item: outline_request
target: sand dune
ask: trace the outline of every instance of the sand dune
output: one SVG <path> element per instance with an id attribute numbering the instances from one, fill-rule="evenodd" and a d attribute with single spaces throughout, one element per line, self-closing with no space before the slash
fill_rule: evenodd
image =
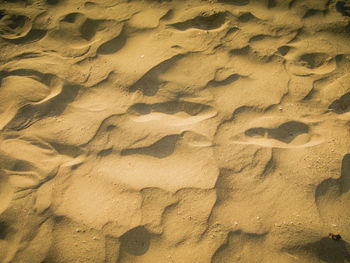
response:
<path id="1" fill-rule="evenodd" d="M 333 0 L 158 0 L 1 0 L 0 8 L 0 263 L 51 263 L 92 262 L 145 263 L 312 262 L 350 262 L 350 2 Z M 328 233 L 341 234 L 341 240 L 331 240 Z"/>

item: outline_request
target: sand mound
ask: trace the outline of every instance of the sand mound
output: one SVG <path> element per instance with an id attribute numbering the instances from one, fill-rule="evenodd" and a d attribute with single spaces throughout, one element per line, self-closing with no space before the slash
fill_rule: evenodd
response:
<path id="1" fill-rule="evenodd" d="M 306 0 L 196 0 L 192 1 L 110 0 L 3 0 L 0 7 L 0 262 L 14 263 L 105 262 L 213 263 L 244 262 L 350 262 L 350 14 L 349 1 Z M 336 241 L 328 237 L 329 233 L 340 234 L 343 239 Z"/>

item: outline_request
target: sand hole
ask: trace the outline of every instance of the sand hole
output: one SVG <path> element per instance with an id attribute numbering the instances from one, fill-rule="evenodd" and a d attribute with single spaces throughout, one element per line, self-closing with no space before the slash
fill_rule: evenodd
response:
<path id="1" fill-rule="evenodd" d="M 79 14 L 80 15 L 79 13 L 78 13 L 71 13 L 67 15 L 66 15 L 62 21 L 70 23 L 74 23 L 76 20 Z"/>
<path id="2" fill-rule="evenodd" d="M 117 126 L 112 124 L 110 125 L 108 125 L 106 129 L 106 131 L 111 131 L 117 128 Z"/>
<path id="3" fill-rule="evenodd" d="M 249 12 L 247 12 L 243 14 L 238 17 L 238 21 L 241 22 L 248 22 L 257 18 L 252 14 Z"/>
<path id="4" fill-rule="evenodd" d="M 348 5 L 347 5 L 346 1 L 337 1 L 336 6 L 336 10 L 342 14 L 344 16 L 350 16 L 350 6 Z"/>
<path id="5" fill-rule="evenodd" d="M 148 250 L 150 245 L 150 234 L 144 227 L 140 226 L 130 230 L 120 237 L 120 240 L 121 244 L 120 248 L 130 254 L 138 256 L 145 254 Z"/>
<path id="6" fill-rule="evenodd" d="M 0 22 L 0 36 L 1 36 L 6 39 L 16 39 L 24 36 L 31 30 L 32 24 L 31 20 L 27 17 L 22 15 L 18 15 L 14 14 L 14 15 L 3 16 Z"/>
<path id="7" fill-rule="evenodd" d="M 90 19 L 86 19 L 86 20 L 83 24 L 80 29 L 80 31 L 82 38 L 87 39 L 85 40 L 89 40 L 91 39 L 95 36 L 97 28 L 97 24 L 96 21 Z"/>
<path id="8" fill-rule="evenodd" d="M 278 52 L 283 56 L 284 56 L 290 51 L 291 47 L 287 46 L 282 46 L 278 48 Z"/>
<path id="9" fill-rule="evenodd" d="M 342 96 L 338 99 L 333 102 L 328 108 L 332 110 L 336 113 L 338 114 L 342 114 L 350 111 L 350 92 Z"/>
<path id="10" fill-rule="evenodd" d="M 7 223 L 2 221 L 0 221 L 0 240 L 2 240 L 6 239 L 6 237 L 9 231 L 9 227 Z"/>
<path id="11" fill-rule="evenodd" d="M 321 66 L 326 63 L 329 58 L 330 58 L 328 54 L 322 53 L 308 53 L 310 54 L 305 54 L 300 57 L 301 62 L 303 62 L 306 66 L 307 67 L 312 69 L 317 68 Z"/>
<path id="12" fill-rule="evenodd" d="M 308 9 L 303 17 L 304 18 L 312 17 L 313 16 L 318 14 L 322 14 L 322 11 L 314 9 L 309 9 L 309 11 Z"/>
<path id="13" fill-rule="evenodd" d="M 250 50 L 250 46 L 244 46 L 246 47 L 236 49 L 232 49 L 230 52 L 231 55 L 235 55 L 239 56 L 246 55 L 248 54 Z"/>

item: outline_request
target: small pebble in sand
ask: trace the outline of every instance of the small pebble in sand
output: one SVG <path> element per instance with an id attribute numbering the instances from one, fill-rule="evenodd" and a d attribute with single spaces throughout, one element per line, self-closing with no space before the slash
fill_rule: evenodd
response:
<path id="1" fill-rule="evenodd" d="M 279 107 L 279 111 L 282 111 L 284 109 L 281 107 Z"/>
<path id="2" fill-rule="evenodd" d="M 234 225 L 237 226 L 238 224 L 238 222 L 236 221 L 234 221 Z"/>
<path id="3" fill-rule="evenodd" d="M 99 239 L 95 236 L 91 239 L 96 240 L 97 240 Z"/>
<path id="4" fill-rule="evenodd" d="M 142 58 L 144 58 L 144 55 L 139 56 Z"/>
<path id="5" fill-rule="evenodd" d="M 336 224 L 332 224 L 333 227 L 337 227 L 337 225 Z"/>

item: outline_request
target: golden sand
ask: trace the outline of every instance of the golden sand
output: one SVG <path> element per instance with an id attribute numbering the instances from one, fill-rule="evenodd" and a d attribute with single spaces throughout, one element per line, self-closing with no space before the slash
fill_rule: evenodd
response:
<path id="1" fill-rule="evenodd" d="M 332 0 L 192 0 L 143 1 L 139 0 L 0 0 L 0 262 L 9 263 L 221 263 L 350 262 L 350 3 Z"/>

